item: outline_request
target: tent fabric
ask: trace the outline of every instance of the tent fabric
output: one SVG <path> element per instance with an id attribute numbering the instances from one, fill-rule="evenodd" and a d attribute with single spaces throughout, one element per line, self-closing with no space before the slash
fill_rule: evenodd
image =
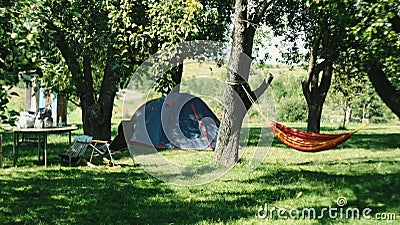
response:
<path id="1" fill-rule="evenodd" d="M 208 106 L 199 98 L 189 94 L 181 93 L 173 93 L 164 98 L 160 98 L 149 101 L 140 107 L 134 114 L 130 123 L 133 128 L 133 132 L 129 142 L 151 146 L 161 149 L 179 149 L 202 150 L 214 150 L 216 145 L 218 130 L 220 123 L 218 119 Z"/>

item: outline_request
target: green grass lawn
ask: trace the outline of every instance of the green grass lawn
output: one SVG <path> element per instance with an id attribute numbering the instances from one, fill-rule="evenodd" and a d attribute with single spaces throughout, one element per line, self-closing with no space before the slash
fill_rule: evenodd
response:
<path id="1" fill-rule="evenodd" d="M 185 187 L 167 185 L 147 174 L 142 167 L 135 167 L 128 151 L 115 155 L 116 161 L 122 167 L 114 169 L 104 165 L 99 157 L 94 159 L 94 163 L 99 166 L 95 168 L 85 166 L 72 168 L 59 166 L 57 154 L 65 151 L 68 147 L 66 135 L 55 135 L 49 138 L 49 166 L 38 165 L 36 148 L 21 148 L 18 168 L 12 167 L 12 133 L 3 133 L 3 153 L 5 168 L 0 170 L 0 224 L 380 224 L 399 224 L 399 220 L 369 220 L 362 218 L 362 210 L 369 207 L 372 211 L 369 215 L 374 218 L 377 212 L 381 216 L 391 217 L 395 214 L 400 217 L 400 124 L 392 124 L 376 125 L 370 124 L 367 128 L 356 134 L 348 141 L 336 149 L 318 153 L 304 153 L 289 149 L 275 139 L 267 157 L 258 169 L 250 173 L 248 166 L 254 146 L 246 147 L 241 162 L 224 176 L 209 184 Z M 288 210 L 283 216 L 289 216 L 288 211 L 296 207 L 301 213 L 303 209 L 314 209 L 318 213 L 331 206 L 343 211 L 342 218 L 337 213 L 337 219 L 331 219 L 326 210 L 322 219 L 281 219 L 277 216 L 279 208 Z M 162 152 L 164 156 L 178 163 L 202 163 L 202 159 L 212 159 L 212 152 L 188 152 L 175 150 Z M 359 208 L 361 219 L 346 219 L 345 210 Z M 257 217 L 257 212 L 268 205 L 268 212 L 274 211 L 271 219 L 269 213 L 265 219 Z M 327 125 L 322 127 L 325 132 L 346 132 L 336 130 L 337 125 Z M 346 197 L 347 203 L 344 207 L 338 207 L 336 201 L 340 197 Z M 302 129 L 303 124 L 289 124 Z M 265 215 L 265 211 L 261 210 L 260 215 Z M 74 133 L 79 134 L 83 131 L 79 130 Z M 356 128 L 356 124 L 349 128 Z"/>

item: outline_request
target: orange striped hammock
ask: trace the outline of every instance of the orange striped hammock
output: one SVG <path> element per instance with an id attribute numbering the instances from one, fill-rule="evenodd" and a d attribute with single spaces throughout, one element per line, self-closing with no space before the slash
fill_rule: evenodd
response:
<path id="1" fill-rule="evenodd" d="M 354 134 L 362 129 L 367 125 L 363 124 L 360 128 L 348 133 L 338 134 L 323 134 L 303 131 L 289 127 L 274 121 L 269 121 L 269 128 L 280 141 L 289 147 L 300 151 L 309 152 L 315 152 L 332 149 L 346 141 Z"/>
<path id="2" fill-rule="evenodd" d="M 307 132 L 289 127 L 274 121 L 272 121 L 263 116 L 260 108 L 256 105 L 256 109 L 268 122 L 268 127 L 281 142 L 290 147 L 297 150 L 307 152 L 315 152 L 327 150 L 334 148 L 339 145 L 348 140 L 351 136 L 365 127 L 366 125 L 364 124 L 357 129 L 352 132 L 340 134 L 323 134 L 311 132 Z M 242 84 L 242 87 L 246 93 L 251 103 L 255 103 L 254 99 L 248 92 L 246 88 Z"/>

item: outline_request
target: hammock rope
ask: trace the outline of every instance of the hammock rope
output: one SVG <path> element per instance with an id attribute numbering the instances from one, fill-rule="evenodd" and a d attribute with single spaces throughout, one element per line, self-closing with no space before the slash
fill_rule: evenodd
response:
<path id="1" fill-rule="evenodd" d="M 354 134 L 366 127 L 365 123 L 357 129 L 349 133 L 335 134 L 323 134 L 311 132 L 308 132 L 289 127 L 267 118 L 263 115 L 259 106 L 255 104 L 253 97 L 249 94 L 245 87 L 241 85 L 250 101 L 255 107 L 258 112 L 268 123 L 268 127 L 277 138 L 284 144 L 293 149 L 306 152 L 315 152 L 332 149 L 346 141 Z"/>

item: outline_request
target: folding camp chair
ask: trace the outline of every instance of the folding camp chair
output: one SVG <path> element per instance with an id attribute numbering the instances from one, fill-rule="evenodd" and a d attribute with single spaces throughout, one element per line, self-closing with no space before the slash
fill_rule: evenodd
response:
<path id="1" fill-rule="evenodd" d="M 64 153 L 59 155 L 61 159 L 61 164 L 64 165 L 69 165 L 69 166 L 73 165 L 78 166 L 82 160 L 82 158 L 88 146 L 91 145 L 92 140 L 92 136 L 83 135 L 81 136 L 75 136 L 73 145 Z"/>
<path id="2" fill-rule="evenodd" d="M 112 164 L 112 166 L 115 166 L 114 161 L 112 157 L 111 151 L 109 147 L 110 146 L 107 141 L 99 140 L 92 140 L 90 145 L 92 148 L 93 149 L 91 155 L 89 162 L 91 162 L 92 159 L 95 154 L 95 152 L 100 155 L 108 154 L 110 158 L 110 160 Z"/>
<path id="3" fill-rule="evenodd" d="M 91 136 L 83 135 L 79 136 L 75 136 L 73 145 L 64 153 L 59 155 L 61 158 L 61 164 L 63 165 L 67 165 L 72 166 L 70 165 L 78 166 L 82 160 L 82 158 L 88 146 L 89 146 L 93 149 L 92 152 L 90 160 L 90 163 L 94 154 L 96 152 L 101 155 L 108 154 L 110 158 L 113 167 L 115 165 L 107 141 L 97 140 L 93 140 Z M 100 145 L 100 147 L 97 146 Z"/>

